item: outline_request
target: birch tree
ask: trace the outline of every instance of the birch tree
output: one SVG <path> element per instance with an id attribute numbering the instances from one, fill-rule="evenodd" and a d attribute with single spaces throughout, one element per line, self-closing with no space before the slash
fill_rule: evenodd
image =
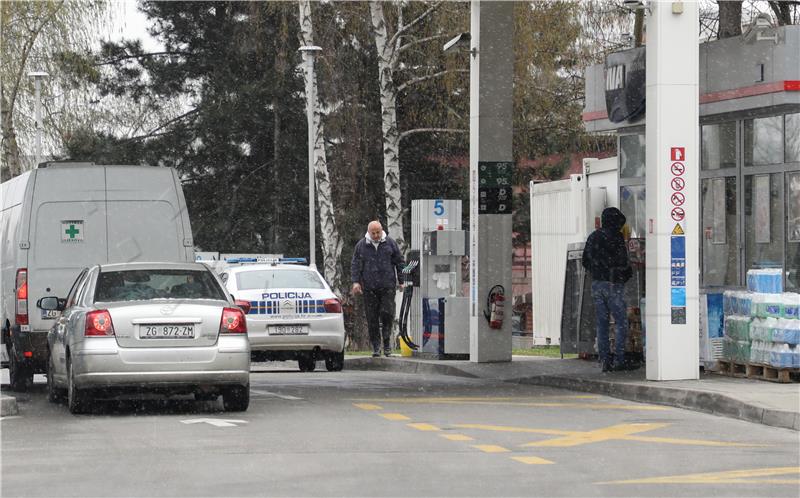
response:
<path id="1" fill-rule="evenodd" d="M 308 58 L 314 56 L 307 51 L 303 51 L 303 69 L 307 106 L 311 106 L 314 111 L 312 116 L 314 129 L 316 133 L 314 139 L 314 174 L 317 203 L 320 220 L 325 277 L 339 296 L 343 296 L 342 275 L 340 257 L 342 250 L 342 241 L 338 233 L 324 140 L 325 135 L 324 124 L 321 118 L 321 107 L 316 89 L 317 83 L 316 73 L 309 75 Z M 314 45 L 313 27 L 310 0 L 298 0 L 300 29 L 299 34 L 301 46 L 309 46 Z M 316 101 L 312 103 L 308 95 L 313 95 Z"/>
<path id="2" fill-rule="evenodd" d="M 55 118 L 64 121 L 74 120 L 76 114 L 86 110 L 86 87 L 73 88 L 63 80 L 57 62 L 57 55 L 61 50 L 88 48 L 109 23 L 111 16 L 108 3 L 89 0 L 45 0 L 41 1 L 0 1 L 0 36 L 3 46 L 0 62 L 0 128 L 2 132 L 2 181 L 19 174 L 31 165 L 24 159 L 32 154 L 31 148 L 35 131 L 33 116 L 34 101 L 33 80 L 27 74 L 32 71 L 46 71 L 50 75 L 43 91 L 45 98 L 47 88 L 56 89 L 59 96 L 58 101 L 50 100 L 50 106 L 61 103 Z M 59 147 L 61 138 L 57 133 L 62 127 L 45 126 L 45 145 L 52 149 Z"/>
<path id="3" fill-rule="evenodd" d="M 401 84 L 396 83 L 396 76 L 401 66 L 401 56 L 408 50 L 426 45 L 435 46 L 437 51 L 441 53 L 441 41 L 454 34 L 442 23 L 433 34 L 419 37 L 410 36 L 442 6 L 443 2 L 432 3 L 421 13 L 408 23 L 404 22 L 403 15 L 405 5 L 402 1 L 394 4 L 397 10 L 396 30 L 390 32 L 387 17 L 384 12 L 384 3 L 380 1 L 370 1 L 370 15 L 374 40 L 377 51 L 383 142 L 383 158 L 386 211 L 386 223 L 388 230 L 404 253 L 407 245 L 404 238 L 403 205 L 400 177 L 400 145 L 402 139 L 412 134 L 425 132 L 448 133 L 466 133 L 466 128 L 434 127 L 415 128 L 400 132 L 398 125 L 398 116 L 397 107 L 399 95 L 412 86 L 442 77 L 455 71 L 468 73 L 468 69 L 452 69 L 431 70 L 432 66 L 425 66 L 423 75 L 407 77 Z M 404 43 L 404 37 L 408 37 L 408 41 Z"/>

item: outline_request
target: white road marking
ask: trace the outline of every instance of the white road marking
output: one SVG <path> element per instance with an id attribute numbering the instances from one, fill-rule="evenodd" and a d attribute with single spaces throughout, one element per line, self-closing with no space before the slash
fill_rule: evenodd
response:
<path id="1" fill-rule="evenodd" d="M 224 419 L 219 419 L 203 418 L 201 419 L 196 419 L 182 420 L 181 422 L 185 424 L 207 423 L 214 426 L 219 427 L 234 427 L 238 424 L 245 424 L 249 422 L 244 420 Z"/>
<path id="2" fill-rule="evenodd" d="M 251 388 L 250 391 L 251 394 L 257 394 L 267 396 L 276 397 L 281 399 L 290 400 L 303 400 L 303 398 L 288 395 L 284 395 L 276 393 L 254 389 Z"/>

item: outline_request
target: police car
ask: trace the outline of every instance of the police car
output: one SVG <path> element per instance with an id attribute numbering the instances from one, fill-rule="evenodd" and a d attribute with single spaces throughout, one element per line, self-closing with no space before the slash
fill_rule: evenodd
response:
<path id="1" fill-rule="evenodd" d="M 304 265 L 305 258 L 283 258 L 270 260 L 259 258 L 238 258 L 228 260 L 218 272 L 228 291 L 235 299 L 249 301 L 250 307 L 246 316 L 248 333 L 253 361 L 297 360 L 301 372 L 314 371 L 317 360 L 324 359 L 326 367 L 330 372 L 343 370 L 344 357 L 345 329 L 341 303 L 324 279 L 316 269 Z"/>

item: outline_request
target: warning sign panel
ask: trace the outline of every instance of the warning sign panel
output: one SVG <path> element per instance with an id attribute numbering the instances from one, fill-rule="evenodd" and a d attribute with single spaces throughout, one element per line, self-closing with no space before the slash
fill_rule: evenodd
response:
<path id="1" fill-rule="evenodd" d="M 671 234 L 676 236 L 679 235 L 685 235 L 685 233 L 682 227 L 679 223 L 676 223 L 675 227 L 674 228 L 671 233 Z"/>

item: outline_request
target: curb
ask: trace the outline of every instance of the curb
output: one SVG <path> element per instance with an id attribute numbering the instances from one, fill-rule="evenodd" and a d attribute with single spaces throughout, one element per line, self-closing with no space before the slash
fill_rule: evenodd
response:
<path id="1" fill-rule="evenodd" d="M 470 378 L 479 378 L 478 376 L 449 365 L 444 365 L 432 363 L 397 361 L 397 359 L 381 357 L 378 358 L 367 357 L 361 358 L 345 359 L 345 369 L 366 371 L 373 370 L 415 374 L 433 374 L 454 376 Z"/>
<path id="2" fill-rule="evenodd" d="M 8 396 L 4 395 L 0 395 L 0 417 L 2 417 L 18 415 L 19 412 L 16 399 L 15 397 Z"/>
<path id="3" fill-rule="evenodd" d="M 664 405 L 772 426 L 800 431 L 800 413 L 764 408 L 749 404 L 721 394 L 708 392 L 624 383 L 618 383 L 589 379 L 547 376 L 538 376 L 529 378 L 517 379 L 511 382 L 546 386 L 604 395 L 626 400 Z"/>
<path id="4" fill-rule="evenodd" d="M 567 376 L 539 375 L 539 376 L 498 379 L 504 382 L 544 386 L 603 395 L 626 400 L 664 405 L 727 417 L 765 425 L 800 431 L 800 413 L 765 408 L 743 402 L 725 395 L 711 392 L 646 385 L 626 382 L 615 382 Z M 481 378 L 454 366 L 431 363 L 400 361 L 390 358 L 370 358 L 345 359 L 345 368 L 355 370 L 373 370 L 420 374 L 433 374 L 475 378 Z"/>

